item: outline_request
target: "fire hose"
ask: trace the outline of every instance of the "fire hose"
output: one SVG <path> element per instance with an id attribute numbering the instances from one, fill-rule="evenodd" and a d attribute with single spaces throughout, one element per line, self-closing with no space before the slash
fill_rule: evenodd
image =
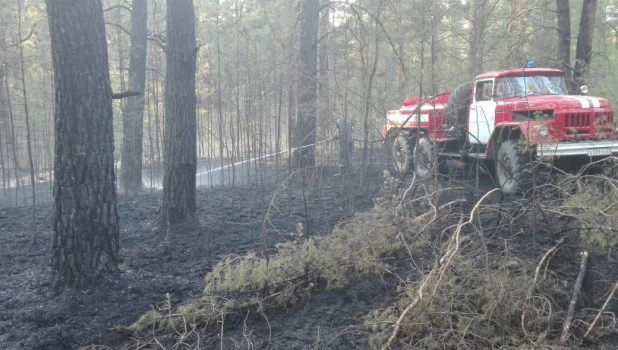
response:
<path id="1" fill-rule="evenodd" d="M 216 171 L 219 171 L 246 163 L 259 160 L 270 157 L 273 157 L 280 154 L 286 153 L 291 151 L 292 152 L 309 147 L 316 146 L 328 142 L 333 141 L 333 139 L 327 139 L 318 142 L 289 149 L 284 150 L 279 152 L 272 153 L 265 155 L 246 160 L 241 161 L 231 164 L 225 165 L 220 167 L 196 174 L 196 177 L 209 174 Z"/>

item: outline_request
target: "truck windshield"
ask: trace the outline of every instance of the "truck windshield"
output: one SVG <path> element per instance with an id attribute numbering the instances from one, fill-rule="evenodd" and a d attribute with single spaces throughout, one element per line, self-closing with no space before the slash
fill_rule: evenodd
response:
<path id="1" fill-rule="evenodd" d="M 535 76 L 507 77 L 498 79 L 496 89 L 497 98 L 500 99 L 514 97 L 518 97 L 537 94 L 538 95 L 562 95 L 567 94 L 567 88 L 562 76 L 548 76 L 536 75 Z"/>

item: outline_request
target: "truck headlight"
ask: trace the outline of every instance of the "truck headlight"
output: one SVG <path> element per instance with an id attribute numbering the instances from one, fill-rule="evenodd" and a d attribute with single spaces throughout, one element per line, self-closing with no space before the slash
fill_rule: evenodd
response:
<path id="1" fill-rule="evenodd" d="M 542 124 L 540 125 L 536 125 L 535 128 L 538 135 L 542 137 L 545 137 L 549 135 L 549 129 L 546 124 Z"/>

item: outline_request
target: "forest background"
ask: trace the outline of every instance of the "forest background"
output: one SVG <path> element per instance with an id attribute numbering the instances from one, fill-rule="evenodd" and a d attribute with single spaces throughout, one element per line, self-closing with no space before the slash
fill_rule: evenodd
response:
<path id="1" fill-rule="evenodd" d="M 559 1 L 537 0 L 481 1 L 405 1 L 360 0 L 322 2 L 320 15 L 318 53 L 317 142 L 331 136 L 335 118 L 354 120 L 357 137 L 362 148 L 373 146 L 379 140 L 386 109 L 397 109 L 404 97 L 433 94 L 450 89 L 484 71 L 512 67 L 522 67 L 531 59 L 539 66 L 564 68 L 572 78 L 578 62 L 575 58 L 583 5 L 592 6 L 590 34 L 578 43 L 588 43 L 590 65 L 580 82 L 589 85 L 591 95 L 606 97 L 615 104 L 618 100 L 616 63 L 618 50 L 615 5 L 612 1 Z M 300 3 L 296 1 L 265 2 L 261 1 L 195 1 L 196 31 L 198 45 L 196 90 L 198 159 L 219 159 L 223 163 L 284 151 L 290 147 L 298 109 L 297 86 L 302 75 L 298 56 Z M 44 1 L 2 1 L 0 5 L 0 159 L 1 187 L 5 189 L 28 181 L 30 164 L 35 168 L 34 180 L 50 179 L 53 166 L 53 91 L 49 33 Z M 145 168 L 162 163 L 163 115 L 163 94 L 165 71 L 165 54 L 161 46 L 165 38 L 165 1 L 151 1 L 148 5 L 148 39 L 143 125 L 143 162 Z M 112 88 L 114 92 L 128 91 L 131 29 L 131 2 L 105 0 L 104 6 Z M 127 99 L 114 101 L 115 158 L 120 165 L 123 146 L 123 123 L 121 118 Z M 161 186 L 151 177 L 150 186 Z M 572 31 L 564 34 L 565 22 Z"/>

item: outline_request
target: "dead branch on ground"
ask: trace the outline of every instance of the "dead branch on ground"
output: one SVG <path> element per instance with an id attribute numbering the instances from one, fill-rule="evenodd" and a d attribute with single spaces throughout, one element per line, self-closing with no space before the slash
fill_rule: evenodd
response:
<path id="1" fill-rule="evenodd" d="M 618 282 L 617 282 L 612 289 L 608 297 L 602 307 L 599 311 L 595 318 L 588 328 L 585 334 L 584 333 L 584 338 L 586 338 L 594 328 L 601 316 L 605 311 L 610 302 L 613 298 L 615 294 L 618 289 Z"/>
<path id="2" fill-rule="evenodd" d="M 571 326 L 572 321 L 574 317 L 575 308 L 580 292 L 583 282 L 587 267 L 588 256 L 588 252 L 584 251 L 582 254 L 580 266 L 580 271 L 576 280 L 573 290 L 572 296 L 567 313 L 567 317 L 564 324 L 562 334 L 560 338 L 560 343 L 565 344 L 569 337 Z"/>
<path id="3" fill-rule="evenodd" d="M 535 274 L 534 276 L 532 288 L 530 293 L 532 293 L 532 291 L 536 285 L 540 273 L 547 260 L 547 265 L 549 264 L 548 260 L 550 257 L 564 241 L 564 238 L 560 238 L 555 244 L 555 245 L 546 252 L 541 259 L 535 270 Z"/>

